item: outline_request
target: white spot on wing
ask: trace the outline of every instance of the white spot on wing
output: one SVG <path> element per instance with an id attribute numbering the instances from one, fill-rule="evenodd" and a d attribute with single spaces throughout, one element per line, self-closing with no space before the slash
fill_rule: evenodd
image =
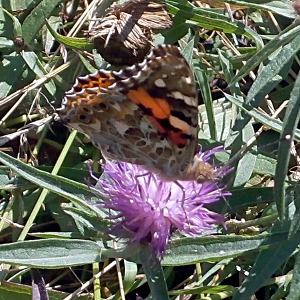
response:
<path id="1" fill-rule="evenodd" d="M 184 96 L 184 99 L 183 99 L 186 104 L 192 106 L 196 106 L 196 103 L 194 102 L 196 102 L 194 98 L 188 96 Z"/>
<path id="2" fill-rule="evenodd" d="M 119 133 L 122 135 L 122 134 L 126 134 L 125 133 L 129 128 L 126 124 L 126 123 L 119 121 L 113 120 L 112 118 L 111 122 Z"/>
<path id="3" fill-rule="evenodd" d="M 121 112 L 121 107 L 116 101 L 112 101 L 111 103 L 110 101 L 110 104 L 113 108 L 119 112 Z"/>
<path id="4" fill-rule="evenodd" d="M 166 87 L 166 84 L 164 80 L 160 78 L 158 80 L 157 78 L 154 82 L 154 83 L 157 87 L 161 87 L 162 88 Z"/>
<path id="5" fill-rule="evenodd" d="M 186 77 L 186 83 L 191 84 L 192 82 L 192 78 L 190 77 Z"/>
<path id="6" fill-rule="evenodd" d="M 177 91 L 173 91 L 172 93 L 173 97 L 177 99 L 181 99 L 184 100 L 184 96 L 181 92 Z"/>
<path id="7" fill-rule="evenodd" d="M 191 97 L 183 95 L 181 92 L 177 91 L 173 91 L 172 94 L 172 96 L 176 99 L 180 99 L 184 101 L 187 105 L 191 106 L 195 106 L 195 99 Z"/>
<path id="8" fill-rule="evenodd" d="M 186 122 L 176 117 L 171 115 L 169 118 L 170 124 L 174 127 L 179 129 L 188 134 L 190 134 L 190 129 L 191 129 L 190 125 Z"/>

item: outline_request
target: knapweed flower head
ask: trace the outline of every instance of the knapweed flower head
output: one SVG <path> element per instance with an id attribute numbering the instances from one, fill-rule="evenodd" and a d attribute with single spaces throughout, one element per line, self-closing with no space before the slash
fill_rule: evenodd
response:
<path id="1" fill-rule="evenodd" d="M 98 181 L 96 187 L 101 193 L 105 193 L 111 201 L 100 202 L 103 207 L 115 212 L 110 218 L 112 225 L 109 233 L 121 238 L 128 238 L 130 243 L 136 243 L 149 242 L 153 250 L 153 254 L 161 258 L 163 255 L 172 231 L 177 228 L 184 235 L 192 236 L 205 234 L 209 230 L 215 229 L 216 225 L 223 224 L 224 220 L 222 215 L 209 210 L 205 206 L 231 194 L 225 191 L 215 182 L 205 182 L 200 184 L 195 181 L 180 181 L 170 182 L 160 180 L 158 176 L 153 173 L 146 171 L 141 166 L 123 162 L 113 162 L 108 160 L 103 166 L 104 173 Z M 208 159 L 215 151 L 203 152 L 199 157 L 203 159 Z M 218 170 L 221 175 L 224 175 L 228 170 L 220 168 Z"/>

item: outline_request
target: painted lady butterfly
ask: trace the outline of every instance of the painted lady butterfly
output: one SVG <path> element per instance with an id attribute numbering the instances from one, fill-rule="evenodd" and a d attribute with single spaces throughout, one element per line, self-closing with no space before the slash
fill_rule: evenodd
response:
<path id="1" fill-rule="evenodd" d="M 181 54 L 176 46 L 162 45 L 153 50 L 143 62 L 124 69 L 118 72 L 100 70 L 93 74 L 78 78 L 72 89 L 66 93 L 61 106 L 57 111 L 61 119 L 66 125 L 87 135 L 98 148 L 110 159 L 142 165 L 146 170 L 155 172 L 161 179 L 169 181 L 182 180 L 196 180 L 200 182 L 215 180 L 218 175 L 212 165 L 205 162 L 195 155 L 199 148 L 197 141 L 198 127 L 197 91 L 193 75 L 188 64 Z"/>

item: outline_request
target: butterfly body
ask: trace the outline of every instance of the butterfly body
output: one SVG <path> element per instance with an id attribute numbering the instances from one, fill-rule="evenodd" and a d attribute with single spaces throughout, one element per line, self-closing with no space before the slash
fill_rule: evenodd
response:
<path id="1" fill-rule="evenodd" d="M 66 125 L 83 133 L 91 139 L 95 146 L 99 148 L 107 158 L 142 165 L 146 170 L 154 172 L 165 180 L 197 180 L 201 182 L 207 180 L 213 180 L 217 177 L 212 166 L 194 155 L 198 148 L 197 138 L 198 130 L 197 90 L 193 75 L 188 64 L 175 46 L 165 45 L 157 48 L 141 63 L 124 69 L 118 72 L 100 70 L 93 74 L 78 78 L 74 86 L 64 97 L 61 108 L 57 110 L 61 119 Z"/>

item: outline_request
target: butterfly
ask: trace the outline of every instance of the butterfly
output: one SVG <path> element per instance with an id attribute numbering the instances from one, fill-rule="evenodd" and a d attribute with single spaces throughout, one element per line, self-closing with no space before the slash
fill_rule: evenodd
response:
<path id="1" fill-rule="evenodd" d="M 96 147 L 100 149 L 106 158 L 141 165 L 148 171 L 156 173 L 164 181 L 195 180 L 199 182 L 212 181 L 218 178 L 216 169 L 196 155 L 199 149 L 198 140 L 198 104 L 196 83 L 189 65 L 176 46 L 168 45 L 160 45 L 149 54 L 143 62 L 125 68 L 118 72 L 114 71 L 99 70 L 92 74 L 78 78 L 70 91 L 66 92 L 61 105 L 57 112 L 64 124 L 88 136 Z"/>

